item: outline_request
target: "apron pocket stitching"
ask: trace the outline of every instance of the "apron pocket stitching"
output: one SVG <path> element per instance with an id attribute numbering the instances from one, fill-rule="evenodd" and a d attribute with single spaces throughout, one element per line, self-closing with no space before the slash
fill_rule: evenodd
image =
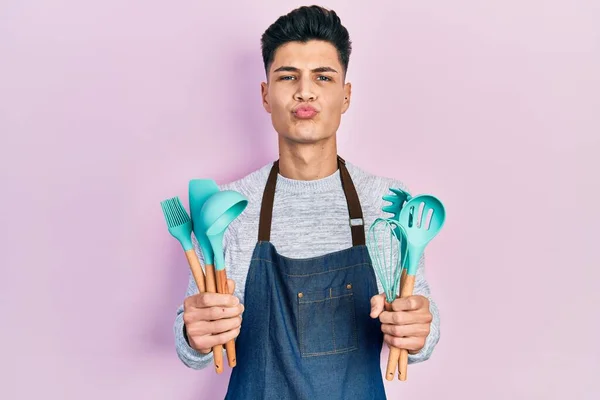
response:
<path id="1" fill-rule="evenodd" d="M 298 293 L 298 332 L 300 352 L 302 357 L 312 357 L 316 356 L 347 353 L 358 349 L 357 337 L 356 314 L 354 295 L 350 284 L 346 284 L 319 291 Z"/>
<path id="2" fill-rule="evenodd" d="M 348 269 L 350 269 L 363 266 L 371 266 L 371 264 L 366 262 L 362 263 L 358 263 L 353 265 L 330 269 L 323 271 L 307 274 L 290 274 L 284 273 L 286 276 L 291 277 L 307 277 L 319 275 L 328 274 L 333 272 L 342 271 Z"/>
<path id="3" fill-rule="evenodd" d="M 348 294 L 337 296 L 330 297 L 320 300 L 316 300 L 304 301 L 300 300 L 299 303 L 300 304 L 308 304 L 313 303 L 324 302 L 328 300 L 338 299 L 339 298 L 348 297 L 354 295 L 351 293 L 349 294 Z"/>

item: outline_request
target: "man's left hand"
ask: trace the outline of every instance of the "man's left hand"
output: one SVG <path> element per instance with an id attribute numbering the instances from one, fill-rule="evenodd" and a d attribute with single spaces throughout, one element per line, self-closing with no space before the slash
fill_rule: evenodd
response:
<path id="1" fill-rule="evenodd" d="M 384 340 L 388 345 L 403 349 L 407 349 L 410 354 L 417 354 L 424 346 L 428 335 L 429 335 L 432 318 L 429 308 L 429 301 L 426 297 L 419 295 L 415 295 L 403 298 L 397 298 L 392 303 L 392 311 L 384 311 L 385 294 L 379 294 L 371 298 L 371 318 L 379 318 L 382 324 L 381 328 L 384 335 Z"/>

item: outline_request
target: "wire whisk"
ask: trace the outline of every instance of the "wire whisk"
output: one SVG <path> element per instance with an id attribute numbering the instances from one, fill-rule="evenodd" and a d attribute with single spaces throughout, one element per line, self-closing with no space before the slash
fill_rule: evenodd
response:
<path id="1" fill-rule="evenodd" d="M 406 232 L 403 226 L 399 222 L 394 219 L 388 218 L 378 218 L 370 225 L 367 235 L 367 246 L 371 259 L 373 267 L 382 285 L 386 299 L 385 306 L 386 311 L 392 311 L 391 304 L 398 296 L 402 272 L 407 259 L 408 249 L 406 242 Z M 391 346 L 386 373 L 386 380 L 393 380 L 398 364 L 398 360 L 400 353 L 400 349 Z"/>

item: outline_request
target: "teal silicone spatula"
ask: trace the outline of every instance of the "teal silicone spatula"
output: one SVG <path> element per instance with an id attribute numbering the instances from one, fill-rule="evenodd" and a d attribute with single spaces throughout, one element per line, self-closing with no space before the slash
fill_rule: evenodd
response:
<path id="1" fill-rule="evenodd" d="M 207 292 L 215 293 L 217 292 L 213 250 L 206 234 L 206 229 L 202 223 L 202 208 L 206 201 L 214 194 L 219 192 L 219 188 L 215 181 L 211 179 L 194 179 L 190 180 L 188 190 L 193 232 L 199 244 L 204 261 L 206 274 L 206 288 Z M 217 345 L 213 347 L 213 355 L 216 372 L 220 374 L 223 372 L 223 345 Z"/>
<path id="2" fill-rule="evenodd" d="M 206 235 L 206 230 L 202 225 L 201 211 L 204 204 L 213 194 L 219 192 L 219 188 L 215 181 L 211 179 L 194 179 L 189 182 L 189 200 L 191 217 L 193 224 L 193 231 L 200 246 L 205 263 L 206 264 L 213 265 L 213 257 L 214 257 L 211 245 Z"/>
<path id="3" fill-rule="evenodd" d="M 216 273 L 217 293 L 227 293 L 227 277 L 225 267 L 224 255 L 222 243 L 224 234 L 230 223 L 236 219 L 241 214 L 248 204 L 248 200 L 241 193 L 231 190 L 226 190 L 215 193 L 206 201 L 201 210 L 201 215 L 202 225 L 206 230 L 206 234 L 211 245 L 214 255 Z M 235 343 L 233 339 L 225 344 L 229 367 L 235 367 L 236 361 Z"/>
<path id="4" fill-rule="evenodd" d="M 404 228 L 408 250 L 408 265 L 405 280 L 401 288 L 400 297 L 407 297 L 412 295 L 414 287 L 416 274 L 419 262 L 427 245 L 439 232 L 443 226 L 445 221 L 445 209 L 440 200 L 431 195 L 419 195 L 412 198 L 402 207 L 399 217 L 399 223 Z M 408 350 L 401 349 L 399 361 L 399 380 L 406 381 L 406 377 L 408 361 Z"/>

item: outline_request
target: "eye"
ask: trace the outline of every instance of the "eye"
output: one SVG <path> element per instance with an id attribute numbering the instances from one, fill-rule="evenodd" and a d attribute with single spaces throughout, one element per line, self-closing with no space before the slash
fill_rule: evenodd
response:
<path id="1" fill-rule="evenodd" d="M 295 76 L 282 76 L 278 79 L 281 80 L 287 80 L 287 81 L 295 79 Z"/>
<path id="2" fill-rule="evenodd" d="M 331 81 L 332 79 L 328 77 L 323 75 L 319 75 L 317 78 L 318 80 L 325 81 Z"/>

